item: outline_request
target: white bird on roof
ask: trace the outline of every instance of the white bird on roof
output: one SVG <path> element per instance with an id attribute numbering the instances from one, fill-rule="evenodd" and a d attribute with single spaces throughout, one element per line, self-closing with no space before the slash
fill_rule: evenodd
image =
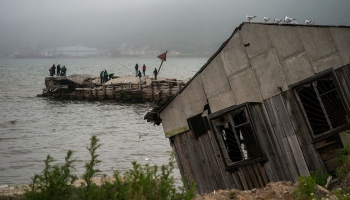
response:
<path id="1" fill-rule="evenodd" d="M 274 22 L 278 24 L 279 23 L 283 20 L 279 19 L 274 19 Z"/>
<path id="2" fill-rule="evenodd" d="M 270 19 L 271 18 L 265 17 L 263 19 L 266 24 Z"/>
<path id="3" fill-rule="evenodd" d="M 246 18 L 250 23 L 250 20 L 254 19 L 256 16 L 251 16 L 247 15 Z"/>
<path id="4" fill-rule="evenodd" d="M 309 20 L 305 20 L 305 24 L 308 25 L 314 25 L 314 22 Z"/>
<path id="5" fill-rule="evenodd" d="M 292 20 L 296 20 L 296 19 L 286 16 L 284 20 L 285 23 L 290 23 L 294 21 Z"/>

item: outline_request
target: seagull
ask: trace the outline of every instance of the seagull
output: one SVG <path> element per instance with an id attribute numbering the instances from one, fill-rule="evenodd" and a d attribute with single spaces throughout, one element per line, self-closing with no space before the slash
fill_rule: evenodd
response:
<path id="1" fill-rule="evenodd" d="M 305 20 L 305 24 L 308 25 L 314 25 L 314 22 L 309 20 Z"/>
<path id="2" fill-rule="evenodd" d="M 256 16 L 251 16 L 247 15 L 246 18 L 250 23 L 250 20 L 254 19 Z"/>
<path id="3" fill-rule="evenodd" d="M 294 20 L 296 19 L 286 16 L 284 20 L 285 23 L 290 23 Z"/>
<path id="4" fill-rule="evenodd" d="M 292 24 L 298 24 L 298 22 L 293 21 Z"/>
<path id="5" fill-rule="evenodd" d="M 274 22 L 278 24 L 283 20 L 280 19 L 274 19 Z"/>
<path id="6" fill-rule="evenodd" d="M 154 159 L 149 158 L 145 158 L 146 161 L 152 161 L 150 162 L 155 163 L 153 160 Z"/>
<path id="7" fill-rule="evenodd" d="M 149 134 L 148 133 L 144 134 L 141 134 L 139 131 L 138 136 L 138 137 L 136 141 L 140 141 L 141 140 L 141 136 L 145 136 Z"/>
<path id="8" fill-rule="evenodd" d="M 271 19 L 267 17 L 264 17 L 263 19 L 265 22 L 266 23 Z"/>

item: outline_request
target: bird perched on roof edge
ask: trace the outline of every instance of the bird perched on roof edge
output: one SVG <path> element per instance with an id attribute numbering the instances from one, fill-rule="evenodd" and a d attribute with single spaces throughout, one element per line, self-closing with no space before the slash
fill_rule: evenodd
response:
<path id="1" fill-rule="evenodd" d="M 314 22 L 309 20 L 305 20 L 305 24 L 308 25 L 314 25 Z"/>
<path id="2" fill-rule="evenodd" d="M 290 23 L 294 21 L 292 20 L 296 20 L 296 19 L 286 16 L 284 20 L 285 23 Z"/>
<path id="3" fill-rule="evenodd" d="M 266 24 L 270 19 L 271 18 L 265 17 L 263 19 Z"/>
<path id="4" fill-rule="evenodd" d="M 274 19 L 274 22 L 278 24 L 283 20 L 280 19 Z"/>
<path id="5" fill-rule="evenodd" d="M 246 18 L 250 23 L 250 20 L 254 19 L 256 16 L 251 16 L 247 15 Z"/>

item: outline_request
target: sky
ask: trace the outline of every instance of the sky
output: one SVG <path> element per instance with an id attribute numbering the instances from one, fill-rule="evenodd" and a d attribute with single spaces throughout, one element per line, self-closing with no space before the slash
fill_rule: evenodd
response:
<path id="1" fill-rule="evenodd" d="M 38 50 L 52 47 L 81 45 L 103 49 L 114 49 L 124 47 L 157 49 L 161 51 L 165 50 L 200 51 L 204 50 L 213 53 L 232 33 L 237 26 L 246 21 L 245 15 L 257 15 L 253 22 L 263 22 L 263 17 L 282 19 L 286 16 L 295 18 L 298 23 L 303 23 L 306 19 L 314 21 L 316 25 L 345 25 L 350 26 L 350 0 L 344 0 L 221 0 L 99 0 L 0 0 L 0 55 L 6 55 L 22 49 Z"/>

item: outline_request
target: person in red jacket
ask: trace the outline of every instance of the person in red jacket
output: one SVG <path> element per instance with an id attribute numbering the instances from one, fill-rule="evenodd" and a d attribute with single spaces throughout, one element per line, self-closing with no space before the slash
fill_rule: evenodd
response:
<path id="1" fill-rule="evenodd" d="M 144 77 L 145 75 L 146 67 L 144 63 L 142 68 L 143 72 Z"/>

